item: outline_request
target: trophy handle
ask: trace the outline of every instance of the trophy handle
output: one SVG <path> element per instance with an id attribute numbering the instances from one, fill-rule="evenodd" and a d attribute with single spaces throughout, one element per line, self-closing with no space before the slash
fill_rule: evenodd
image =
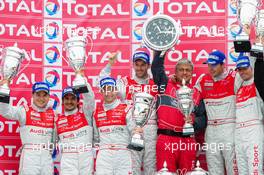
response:
<path id="1" fill-rule="evenodd" d="M 25 58 L 24 56 L 23 60 L 26 58 L 29 60 L 27 64 L 21 69 L 18 71 L 17 75 L 18 75 L 22 72 L 29 66 L 30 62 L 31 54 L 27 51 L 23 49 L 24 54 Z"/>
<path id="2" fill-rule="evenodd" d="M 90 53 L 93 49 L 93 47 L 94 45 L 92 37 L 89 35 L 87 35 L 86 38 L 88 38 L 91 42 L 91 47 L 89 51 Z M 88 57 L 88 56 L 87 55 L 87 57 Z"/>
<path id="3" fill-rule="evenodd" d="M 150 105 L 148 115 L 146 120 L 146 124 L 151 117 L 153 113 L 156 109 L 155 107 L 156 103 L 156 99 L 153 99 L 153 100 Z"/>
<path id="4" fill-rule="evenodd" d="M 62 55 L 63 60 L 69 65 L 70 65 L 68 60 L 63 56 Z M 65 50 L 64 48 L 63 50 Z"/>

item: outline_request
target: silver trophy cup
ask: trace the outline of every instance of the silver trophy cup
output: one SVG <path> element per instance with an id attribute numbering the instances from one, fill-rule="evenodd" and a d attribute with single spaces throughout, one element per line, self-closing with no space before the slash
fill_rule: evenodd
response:
<path id="1" fill-rule="evenodd" d="M 200 162 L 198 160 L 196 163 L 196 166 L 193 171 L 187 172 L 187 174 L 185 175 L 209 175 L 209 173 L 201 168 L 200 166 Z"/>
<path id="2" fill-rule="evenodd" d="M 251 56 L 255 56 L 254 57 L 263 59 L 263 53 L 264 49 L 263 47 L 262 40 L 264 36 L 264 10 L 259 10 L 258 13 L 256 20 L 256 35 L 258 39 L 258 42 L 252 46 L 251 52 Z"/>
<path id="3" fill-rule="evenodd" d="M 243 28 L 241 34 L 237 36 L 234 42 L 235 51 L 238 52 L 250 52 L 251 48 L 251 44 L 249 39 L 250 31 L 250 27 L 253 21 L 256 16 L 258 9 L 259 4 L 260 4 L 259 0 L 239 0 L 238 3 L 238 20 L 242 28 Z"/>
<path id="4" fill-rule="evenodd" d="M 188 116 L 189 117 L 192 112 L 194 107 L 193 98 L 193 90 L 185 85 L 185 81 L 183 78 L 182 82 L 182 86 L 176 91 L 176 96 L 178 101 L 179 107 L 181 111 L 187 119 Z M 194 129 L 192 124 L 185 122 L 184 126 L 183 127 L 183 135 L 193 135 L 194 133 Z"/>
<path id="5" fill-rule="evenodd" d="M 83 68 L 87 60 L 86 48 L 87 42 L 86 38 L 84 37 L 78 36 L 74 36 L 66 40 L 64 46 L 66 50 L 66 54 L 68 61 L 70 65 L 74 70 L 76 74 L 76 76 L 72 84 L 74 90 L 78 93 L 84 93 L 88 92 L 88 91 L 85 78 L 79 73 Z"/>
<path id="6" fill-rule="evenodd" d="M 17 47 L 17 45 L 15 42 L 14 46 L 4 48 L 3 51 L 2 55 L 1 68 L 1 74 L 3 79 L 6 80 L 10 81 L 18 74 L 21 63 L 25 57 L 25 52 Z M 0 86 L 0 101 L 5 103 L 9 103 L 10 99 L 10 89 L 7 83 Z"/>
<path id="7" fill-rule="evenodd" d="M 169 170 L 168 170 L 166 161 L 164 161 L 163 166 L 163 168 L 156 173 L 154 174 L 159 175 L 176 175 L 176 173 L 169 172 Z"/>
<path id="8" fill-rule="evenodd" d="M 144 127 L 151 115 L 151 111 L 154 99 L 155 98 L 151 95 L 145 92 L 141 92 L 139 93 L 135 93 L 133 97 L 133 109 L 132 115 L 135 120 L 137 127 L 141 127 L 140 128 Z M 136 133 L 132 135 L 131 142 L 128 146 L 129 149 L 134 149 L 132 150 L 140 151 L 144 148 L 144 144 L 143 135 L 141 134 Z"/>

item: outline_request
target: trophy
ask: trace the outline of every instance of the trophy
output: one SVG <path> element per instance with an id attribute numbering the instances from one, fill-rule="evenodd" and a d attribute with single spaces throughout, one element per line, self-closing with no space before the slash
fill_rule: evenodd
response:
<path id="1" fill-rule="evenodd" d="M 74 70 L 76 74 L 76 76 L 72 83 L 73 89 L 74 89 L 76 93 L 87 93 L 88 91 L 85 78 L 79 73 L 83 68 L 85 64 L 87 59 L 86 50 L 87 41 L 85 37 L 77 36 L 73 36 L 66 40 L 64 47 L 66 50 L 66 55 L 68 60 L 67 60 L 70 65 Z"/>
<path id="2" fill-rule="evenodd" d="M 200 162 L 198 160 L 196 163 L 196 166 L 193 171 L 187 173 L 186 175 L 209 175 L 209 173 L 201 168 L 200 166 Z"/>
<path id="3" fill-rule="evenodd" d="M 142 92 L 138 93 L 134 93 L 133 98 L 133 109 L 132 115 L 135 120 L 137 127 L 138 127 L 142 128 L 147 122 L 151 115 L 151 109 L 154 101 L 154 97 L 151 95 L 145 92 Z M 143 135 L 141 134 L 136 133 L 132 135 L 131 142 L 128 146 L 128 148 L 133 150 L 140 151 L 144 148 L 144 144 Z"/>
<path id="4" fill-rule="evenodd" d="M 181 28 L 180 21 L 176 21 L 171 17 L 167 15 L 161 14 L 157 14 L 147 19 L 147 20 L 144 24 L 142 30 L 142 40 L 144 44 L 145 45 L 149 48 L 155 51 L 162 51 L 161 55 L 164 55 L 167 50 L 171 48 L 176 44 L 179 42 L 179 38 L 181 33 Z"/>
<path id="5" fill-rule="evenodd" d="M 193 90 L 185 85 L 185 81 L 183 78 L 182 82 L 182 86 L 176 91 L 176 96 L 178 101 L 179 107 L 181 111 L 187 119 L 188 116 L 189 117 L 192 112 L 194 107 L 193 99 Z M 193 135 L 194 133 L 194 129 L 192 124 L 185 122 L 184 126 L 183 127 L 183 135 Z"/>
<path id="6" fill-rule="evenodd" d="M 170 170 L 168 170 L 166 161 L 164 161 L 163 166 L 163 168 L 156 173 L 154 174 L 159 175 L 176 175 L 176 173 L 172 173 L 168 171 Z"/>
<path id="7" fill-rule="evenodd" d="M 1 69 L 2 79 L 10 81 L 18 74 L 21 63 L 25 57 L 25 52 L 17 47 L 17 43 L 15 43 L 14 46 L 4 48 L 3 50 L 2 57 L 1 65 Z M 9 103 L 10 99 L 10 89 L 7 83 L 6 83 L 1 86 L 0 87 L 0 102 Z"/>
<path id="8" fill-rule="evenodd" d="M 250 55 L 255 57 L 258 58 L 262 58 L 263 60 L 263 52 L 264 48 L 263 47 L 262 40 L 264 36 L 264 10 L 259 10 L 256 21 L 256 35 L 258 38 L 258 42 L 252 46 L 251 52 Z"/>
<path id="9" fill-rule="evenodd" d="M 234 42 L 235 51 L 238 52 L 250 52 L 251 48 L 251 44 L 249 39 L 250 29 L 251 24 L 255 17 L 257 13 L 258 7 L 260 3 L 259 0 L 239 0 L 238 3 L 238 19 L 242 28 L 242 30 L 241 34 L 237 36 Z"/>

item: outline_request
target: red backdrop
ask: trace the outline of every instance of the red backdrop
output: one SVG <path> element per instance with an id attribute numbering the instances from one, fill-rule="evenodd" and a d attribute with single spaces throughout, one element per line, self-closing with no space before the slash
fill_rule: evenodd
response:
<path id="1" fill-rule="evenodd" d="M 19 47 L 24 49 L 28 52 L 29 58 L 23 62 L 22 70 L 13 80 L 11 86 L 11 104 L 18 105 L 31 102 L 31 86 L 36 81 L 47 81 L 52 87 L 52 99 L 51 103 L 58 102 L 58 109 L 61 109 L 60 104 L 61 90 L 70 84 L 75 75 L 64 59 L 63 43 L 69 36 L 71 29 L 78 29 L 80 36 L 86 31 L 90 38 L 87 48 L 88 59 L 86 66 L 86 74 L 89 82 L 93 87 L 98 99 L 98 91 L 96 87 L 96 78 L 100 71 L 106 64 L 109 53 L 118 50 L 122 51 L 113 71 L 114 76 L 132 75 L 131 64 L 132 66 L 131 57 L 134 50 L 140 46 L 141 42 L 141 30 L 142 24 L 149 16 L 161 12 L 171 16 L 177 20 L 181 20 L 183 32 L 180 44 L 176 46 L 174 51 L 169 51 L 166 60 L 166 67 L 168 74 L 173 72 L 175 63 L 182 58 L 193 60 L 195 67 L 193 78 L 193 83 L 198 78 L 200 74 L 206 72 L 206 67 L 202 64 L 210 52 L 215 49 L 221 50 L 228 55 L 227 65 L 230 69 L 233 65 L 237 55 L 233 52 L 233 40 L 239 30 L 236 18 L 236 8 L 234 0 L 198 0 L 194 1 L 188 0 L 183 0 L 179 1 L 173 0 L 106 0 L 102 1 L 98 0 L 46 0 L 42 1 L 26 0 L 0 0 L 0 44 L 1 48 L 10 46 L 17 42 Z M 18 169 L 19 155 L 17 154 L 21 144 L 20 141 L 17 122 L 6 120 L 0 116 L 0 175 L 10 174 L 18 174 Z"/>

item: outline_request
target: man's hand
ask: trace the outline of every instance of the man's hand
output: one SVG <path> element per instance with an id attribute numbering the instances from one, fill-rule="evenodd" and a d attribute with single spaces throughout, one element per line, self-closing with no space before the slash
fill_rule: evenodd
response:
<path id="1" fill-rule="evenodd" d="M 9 85 L 10 84 L 10 80 L 4 79 L 0 81 L 0 86 L 2 86 L 4 84 L 8 84 Z"/>
<path id="2" fill-rule="evenodd" d="M 83 67 L 82 69 L 81 69 L 77 71 L 76 70 L 76 74 L 78 74 L 84 77 L 85 77 L 85 72 Z"/>
<path id="3" fill-rule="evenodd" d="M 112 52 L 110 56 L 109 57 L 109 64 L 112 66 L 115 64 L 117 57 L 120 52 L 121 51 L 116 51 L 118 52 Z"/>
<path id="4" fill-rule="evenodd" d="M 250 31 L 250 26 L 246 24 L 247 25 L 243 25 L 243 30 L 246 34 L 250 35 L 251 29 Z"/>
<path id="5" fill-rule="evenodd" d="M 134 127 L 133 134 L 142 134 L 143 132 L 143 128 L 139 127 L 136 127 L 135 129 Z"/>
<path id="6" fill-rule="evenodd" d="M 185 117 L 185 122 L 191 124 L 193 124 L 192 117 L 191 115 L 187 117 Z"/>
<path id="7" fill-rule="evenodd" d="M 264 45 L 264 37 L 258 36 L 257 35 L 255 42 L 256 43 L 262 43 L 263 47 Z"/>

